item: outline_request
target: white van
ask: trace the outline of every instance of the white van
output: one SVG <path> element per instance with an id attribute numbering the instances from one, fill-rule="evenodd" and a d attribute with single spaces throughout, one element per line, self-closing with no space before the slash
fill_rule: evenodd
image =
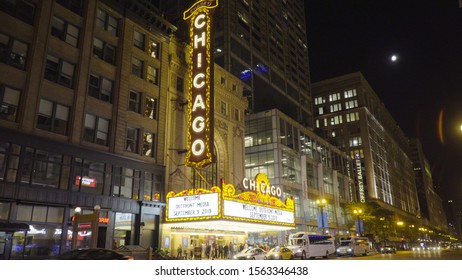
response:
<path id="1" fill-rule="evenodd" d="M 314 234 L 306 232 L 298 232 L 289 236 L 287 249 L 288 247 L 291 251 L 294 258 L 306 259 L 319 257 L 328 258 L 328 256 L 335 253 L 334 238 L 329 235 L 322 235 Z"/>
<path id="2" fill-rule="evenodd" d="M 371 251 L 369 240 L 367 237 L 341 237 L 339 240 L 339 244 L 336 250 L 337 257 L 338 256 L 347 256 L 345 255 L 352 256 L 367 255 L 368 252 Z"/>

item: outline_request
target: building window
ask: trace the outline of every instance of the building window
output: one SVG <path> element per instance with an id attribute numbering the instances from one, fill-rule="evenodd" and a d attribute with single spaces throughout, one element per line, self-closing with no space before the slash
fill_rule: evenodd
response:
<path id="1" fill-rule="evenodd" d="M 93 44 L 93 54 L 100 59 L 101 59 L 113 65 L 115 65 L 116 53 L 116 47 L 109 44 L 99 39 L 95 38 L 94 37 Z"/>
<path id="2" fill-rule="evenodd" d="M 324 113 L 324 109 L 321 105 L 321 107 L 318 107 L 318 113 L 319 115 L 323 115 Z"/>
<path id="3" fill-rule="evenodd" d="M 227 115 L 227 104 L 225 102 L 221 102 L 221 112 L 223 115 Z"/>
<path id="4" fill-rule="evenodd" d="M 29 1 L 25 0 L 18 0 L 14 1 L 8 0 L 10 1 L 1 1 L 0 4 L 0 10 L 1 10 L 10 15 L 21 20 L 22 21 L 32 25 L 34 21 L 35 9 L 35 5 Z"/>
<path id="5" fill-rule="evenodd" d="M 118 21 L 116 18 L 104 11 L 98 8 L 97 13 L 96 25 L 101 28 L 116 36 L 117 35 Z"/>
<path id="6" fill-rule="evenodd" d="M 325 97 L 318 97 L 316 98 L 315 99 L 315 105 L 325 104 L 324 103 L 326 102 Z"/>
<path id="7" fill-rule="evenodd" d="M 239 109 L 236 108 L 234 111 L 234 119 L 237 121 L 241 120 L 240 119 L 240 114 Z"/>
<path id="8" fill-rule="evenodd" d="M 44 130 L 50 131 L 58 134 L 67 135 L 67 129 L 69 113 L 69 107 L 56 103 L 43 99 L 40 100 L 39 111 L 37 121 L 37 128 Z"/>
<path id="9" fill-rule="evenodd" d="M 53 17 L 51 33 L 51 35 L 77 48 L 79 36 L 79 28 L 59 18 L 55 17 Z"/>
<path id="10" fill-rule="evenodd" d="M 353 137 L 349 139 L 349 146 L 352 147 L 357 147 L 362 145 L 362 140 L 360 136 L 356 137 Z"/>
<path id="11" fill-rule="evenodd" d="M 152 201 L 160 201 L 160 197 L 161 193 L 160 192 L 161 188 L 162 176 L 153 174 L 154 173 L 145 172 L 144 183 L 144 191 L 143 200 Z"/>
<path id="12" fill-rule="evenodd" d="M 184 79 L 181 77 L 177 76 L 176 83 L 176 87 L 177 91 L 183 93 L 184 91 Z"/>
<path id="13" fill-rule="evenodd" d="M 105 102 L 111 103 L 112 99 L 113 83 L 114 82 L 110 80 L 101 76 L 97 76 L 92 74 L 90 75 L 89 84 L 89 95 L 93 97 L 101 100 Z"/>
<path id="14" fill-rule="evenodd" d="M 155 134 L 145 131 L 143 135 L 143 155 L 150 157 L 154 157 L 155 155 Z"/>
<path id="15" fill-rule="evenodd" d="M 329 100 L 330 102 L 340 100 L 340 93 L 337 93 L 329 95 Z"/>
<path id="16" fill-rule="evenodd" d="M 342 108 L 341 103 L 336 103 L 338 104 L 334 104 L 330 105 L 330 111 L 331 113 L 336 112 L 342 110 Z"/>
<path id="17" fill-rule="evenodd" d="M 346 109 L 350 109 L 358 107 L 358 101 L 356 100 L 353 100 L 345 102 L 345 107 Z"/>
<path id="18" fill-rule="evenodd" d="M 154 58 L 158 59 L 159 58 L 160 44 L 156 42 L 152 39 L 150 39 L 149 46 L 149 50 L 148 50 L 151 57 Z"/>
<path id="19" fill-rule="evenodd" d="M 140 171 L 134 169 L 122 167 L 115 167 L 114 176 L 115 174 L 115 180 L 113 190 L 113 196 L 120 197 L 133 198 L 138 199 L 138 194 L 140 182 Z"/>
<path id="20" fill-rule="evenodd" d="M 16 121 L 17 111 L 19 103 L 19 100 L 21 93 L 20 91 L 3 85 L 0 85 L 0 119 L 2 119 L 10 121 Z"/>
<path id="21" fill-rule="evenodd" d="M 60 181 L 61 171 L 63 168 L 63 155 L 58 153 L 35 149 L 27 147 L 24 161 L 24 165 L 22 169 L 21 182 L 36 185 L 56 188 L 60 187 Z M 62 180 L 62 188 L 66 188 L 67 184 Z"/>
<path id="22" fill-rule="evenodd" d="M 106 174 L 106 166 L 104 163 L 81 158 L 75 158 L 72 162 L 72 168 L 73 172 L 71 177 L 72 183 L 72 191 L 89 193 L 96 194 L 102 194 L 104 185 L 105 179 L 110 177 L 110 174 Z"/>
<path id="23" fill-rule="evenodd" d="M 126 139 L 126 146 L 125 144 L 126 149 L 125 150 L 129 152 L 138 153 L 139 148 L 138 145 L 139 129 L 137 128 L 132 127 L 128 126 L 127 128 Z"/>
<path id="24" fill-rule="evenodd" d="M 349 98 L 357 96 L 356 89 L 351 89 L 353 90 L 348 90 L 344 91 L 344 98 Z"/>
<path id="25" fill-rule="evenodd" d="M 105 146 L 109 145 L 108 144 L 108 138 L 110 120 L 97 116 L 90 114 L 86 114 L 85 117 L 84 140 L 90 142 Z"/>
<path id="26" fill-rule="evenodd" d="M 140 108 L 141 92 L 130 90 L 129 97 L 129 110 L 133 112 L 140 113 Z"/>
<path id="27" fill-rule="evenodd" d="M 57 4 L 58 3 L 64 7 L 79 15 L 81 15 L 82 9 L 82 0 L 57 0 Z"/>
<path id="28" fill-rule="evenodd" d="M 346 114 L 346 118 L 347 122 L 350 122 L 359 121 L 359 113 L 357 112 L 351 112 L 353 113 Z"/>
<path id="29" fill-rule="evenodd" d="M 134 46 L 135 46 L 140 49 L 143 50 L 145 49 L 145 35 L 135 30 L 134 33 Z"/>
<path id="30" fill-rule="evenodd" d="M 148 66 L 147 69 L 147 81 L 153 84 L 157 85 L 158 83 L 158 69 L 152 66 Z"/>
<path id="31" fill-rule="evenodd" d="M 132 57 L 132 74 L 138 77 L 143 78 L 143 65 L 144 65 L 143 61 L 135 57 Z"/>
<path id="32" fill-rule="evenodd" d="M 45 73 L 45 79 L 52 81 L 67 87 L 72 88 L 73 86 L 74 65 L 68 62 L 58 58 L 51 55 L 48 55 L 47 57 Z"/>
<path id="33" fill-rule="evenodd" d="M 144 116 L 149 118 L 152 119 L 157 119 L 157 98 L 147 97 L 145 99 L 145 108 L 144 112 L 145 112 Z"/>
<path id="34" fill-rule="evenodd" d="M 4 34 L 0 34 L 0 61 L 20 69 L 24 69 L 25 67 L 28 48 L 28 45 L 17 40 Z"/>

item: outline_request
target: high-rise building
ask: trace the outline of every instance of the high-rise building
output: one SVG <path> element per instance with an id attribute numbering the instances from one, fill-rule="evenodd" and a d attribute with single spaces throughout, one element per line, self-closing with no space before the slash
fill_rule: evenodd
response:
<path id="1" fill-rule="evenodd" d="M 141 244 L 145 247 L 156 247 L 160 235 L 159 226 L 163 204 L 165 178 L 165 136 L 168 75 L 168 41 L 176 28 L 150 9 L 136 1 L 2 1 L 0 5 L 0 154 L 0 219 L 3 244 L 1 258 L 37 258 L 53 256 L 70 249 L 73 235 L 79 247 L 87 247 L 90 234 L 89 227 L 72 235 L 72 218 L 78 206 L 83 214 L 99 210 L 97 247 L 111 248 L 126 244 Z"/>
<path id="2" fill-rule="evenodd" d="M 308 58 L 307 36 L 305 24 L 304 1 L 300 0 L 253 1 L 245 0 L 220 0 L 215 14 L 214 35 L 214 48 L 215 62 L 226 70 L 245 82 L 246 88 L 244 93 L 249 102 L 248 114 L 275 108 L 279 110 L 306 127 L 313 127 L 312 106 L 310 90 L 310 78 Z M 182 13 L 191 1 L 160 0 L 161 8 L 168 19 L 179 26 L 180 38 L 182 31 Z M 183 27 L 183 34 L 188 31 Z"/>
<path id="3" fill-rule="evenodd" d="M 409 222 L 417 223 L 420 212 L 412 161 L 409 155 L 409 147 L 407 138 L 372 88 L 361 73 L 357 72 L 317 82 L 312 84 L 316 128 L 325 131 L 328 137 L 334 140 L 337 146 L 349 154 L 355 162 L 355 176 L 357 180 L 357 199 L 361 202 L 375 202 L 380 206 L 393 212 L 396 220 L 408 219 Z"/>
<path id="4" fill-rule="evenodd" d="M 352 161 L 346 154 L 311 131 L 276 109 L 253 114 L 246 118 L 245 145 L 246 149 L 245 160 L 245 167 L 246 177 L 253 178 L 259 173 L 266 173 L 274 185 L 281 187 L 285 197 L 294 197 L 296 224 L 296 230 L 309 232 L 328 233 L 334 235 L 349 235 L 352 222 L 351 216 L 346 210 L 348 204 L 353 201 L 354 186 L 351 171 Z M 286 243 L 284 233 L 268 232 L 263 235 L 255 233 L 249 235 L 250 241 L 258 243 L 269 242 Z M 321 213 L 317 201 L 326 200 Z M 319 220 L 319 214 L 327 215 Z"/>
<path id="5" fill-rule="evenodd" d="M 430 165 L 424 154 L 421 142 L 417 139 L 412 139 L 410 142 L 410 156 L 413 163 L 420 209 L 421 217 L 425 226 L 430 228 L 430 227 L 443 232 L 448 232 L 448 221 L 443 206 L 443 201 L 439 195 L 435 192 Z"/>

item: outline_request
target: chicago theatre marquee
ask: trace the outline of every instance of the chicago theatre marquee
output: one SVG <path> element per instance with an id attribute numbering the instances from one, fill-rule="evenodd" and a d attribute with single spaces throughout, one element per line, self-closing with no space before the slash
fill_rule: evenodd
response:
<path id="1" fill-rule="evenodd" d="M 197 188 L 188 189 L 177 193 L 169 192 L 166 198 L 166 212 L 165 216 L 163 242 L 162 246 L 168 248 L 176 248 L 180 245 L 185 248 L 189 248 L 188 244 L 192 243 L 196 246 L 203 243 L 208 244 L 215 242 L 225 244 L 231 242 L 235 244 L 246 242 L 249 233 L 258 232 L 270 232 L 291 230 L 295 228 L 294 202 L 292 198 L 281 200 L 282 191 L 279 187 L 271 186 L 267 174 L 259 173 L 254 179 L 244 178 L 239 187 L 239 193 L 234 185 L 222 182 L 221 186 L 214 186 L 209 190 Z"/>
<path id="2" fill-rule="evenodd" d="M 214 115 L 214 73 L 220 75 L 220 70 L 214 71 L 211 47 L 211 16 L 219 1 L 198 1 L 184 13 L 184 19 L 188 21 L 190 37 L 189 62 L 188 78 L 189 82 L 186 151 L 184 166 L 197 170 L 213 165 L 226 166 L 221 182 L 208 182 L 207 189 L 194 185 L 184 188 L 174 185 L 167 194 L 165 213 L 163 218 L 161 247 L 173 251 L 175 256 L 178 246 L 188 250 L 192 246 L 199 247 L 203 244 L 241 244 L 247 241 L 250 233 L 260 233 L 277 232 L 295 229 L 294 198 L 287 198 L 283 201 L 283 193 L 281 188 L 271 185 L 266 174 L 260 173 L 254 178 L 242 178 L 244 173 L 244 145 L 242 138 L 232 140 L 229 136 L 225 138 L 223 131 L 224 127 L 239 126 L 235 117 L 233 120 L 223 119 L 223 114 Z M 238 92 L 233 90 L 226 95 L 220 86 L 217 98 L 226 97 L 228 101 Z M 227 182 L 232 180 L 239 183 L 237 187 Z M 218 156 L 214 154 L 214 143 L 217 148 Z M 236 119 L 243 123 L 243 117 Z M 214 121 L 220 124 L 214 128 Z M 214 138 L 214 131 L 220 135 Z"/>

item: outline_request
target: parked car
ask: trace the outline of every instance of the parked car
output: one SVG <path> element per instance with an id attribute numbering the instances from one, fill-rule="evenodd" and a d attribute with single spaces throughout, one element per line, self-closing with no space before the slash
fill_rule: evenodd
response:
<path id="1" fill-rule="evenodd" d="M 134 258 L 130 256 L 127 256 L 113 250 L 102 248 L 98 248 L 94 249 L 76 249 L 66 252 L 62 254 L 57 257 L 58 260 L 134 260 Z"/>
<path id="2" fill-rule="evenodd" d="M 396 248 L 394 246 L 388 245 L 386 245 L 380 248 L 380 252 L 383 254 L 389 254 L 387 253 L 396 254 Z"/>
<path id="3" fill-rule="evenodd" d="M 233 259 L 242 260 L 263 260 L 267 258 L 267 254 L 263 249 L 259 248 L 248 248 L 250 249 L 246 249 L 235 255 L 234 255 Z"/>
<path id="4" fill-rule="evenodd" d="M 279 246 L 272 248 L 267 254 L 267 259 L 274 259 L 283 260 L 293 259 L 292 251 L 288 248 L 286 247 Z"/>

